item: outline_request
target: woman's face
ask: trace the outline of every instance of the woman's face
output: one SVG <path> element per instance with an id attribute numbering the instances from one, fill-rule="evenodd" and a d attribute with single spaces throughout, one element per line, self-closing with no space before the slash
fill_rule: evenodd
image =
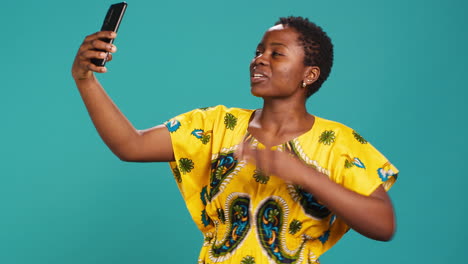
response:
<path id="1" fill-rule="evenodd" d="M 304 51 L 298 40 L 299 34 L 293 29 L 280 24 L 269 29 L 265 34 L 257 47 L 256 54 L 250 65 L 251 89 L 252 94 L 259 97 L 273 97 L 277 98 L 282 97 L 287 97 L 299 93 L 304 93 L 302 86 L 302 82 L 306 75 L 307 68 L 304 64 Z"/>

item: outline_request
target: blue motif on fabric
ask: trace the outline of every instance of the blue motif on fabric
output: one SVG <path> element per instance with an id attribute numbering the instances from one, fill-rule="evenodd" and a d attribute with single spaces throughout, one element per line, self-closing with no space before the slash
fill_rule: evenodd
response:
<path id="1" fill-rule="evenodd" d="M 324 232 L 323 235 L 322 235 L 318 238 L 322 243 L 323 245 L 328 239 L 330 234 L 330 230 L 328 230 Z"/>
<path id="2" fill-rule="evenodd" d="M 232 151 L 228 153 L 220 153 L 217 159 L 213 160 L 211 164 L 210 187 L 210 191 L 208 196 L 210 200 L 219 192 L 221 184 L 225 179 L 235 168 L 238 162 L 234 157 L 234 152 Z"/>
<path id="3" fill-rule="evenodd" d="M 195 136 L 198 139 L 204 144 L 206 144 L 210 141 L 211 137 L 212 130 L 205 132 L 204 130 L 200 129 L 194 129 L 191 133 L 191 135 Z"/>
<path id="4" fill-rule="evenodd" d="M 204 186 L 202 189 L 201 194 L 200 192 L 200 197 L 202 201 L 203 205 L 207 206 L 205 205 L 207 205 L 207 197 L 208 199 L 207 195 L 208 197 L 207 190 L 207 186 Z"/>
<path id="5" fill-rule="evenodd" d="M 323 244 L 327 241 L 328 241 L 330 234 L 330 230 L 326 230 L 328 231 L 325 231 L 323 235 L 322 235 L 318 238 L 322 243 Z M 329 222 L 329 226 L 331 226 L 334 222 L 336 218 L 336 215 L 332 215 L 330 218 Z"/>
<path id="6" fill-rule="evenodd" d="M 336 218 L 336 215 L 332 215 L 330 218 L 329 225 L 332 225 L 334 222 Z"/>
<path id="7" fill-rule="evenodd" d="M 203 135 L 204 131 L 201 129 L 196 129 L 194 130 L 190 133 L 196 137 L 196 138 L 201 139 Z"/>
<path id="8" fill-rule="evenodd" d="M 284 212 L 287 208 L 282 208 L 282 206 L 271 197 L 261 204 L 257 212 L 256 221 L 260 243 L 269 256 L 277 263 L 293 263 L 297 261 L 300 256 L 301 251 L 305 243 L 302 243 L 300 247 L 294 255 L 289 255 L 284 249 L 281 244 L 282 231 L 282 227 L 284 222 Z"/>
<path id="9" fill-rule="evenodd" d="M 365 166 L 359 158 L 355 157 L 353 160 L 353 164 L 358 167 L 360 168 L 364 168 L 365 170 Z"/>
<path id="10" fill-rule="evenodd" d="M 203 210 L 201 216 L 202 222 L 205 227 L 211 224 L 212 222 L 212 221 L 209 217 L 206 212 L 206 210 Z"/>
<path id="11" fill-rule="evenodd" d="M 233 199 L 230 204 L 229 208 L 229 212 L 227 222 L 231 224 L 226 236 L 224 240 L 220 243 L 214 243 L 211 251 L 214 257 L 218 257 L 223 256 L 230 253 L 237 248 L 246 236 L 250 228 L 250 217 L 249 212 L 250 202 L 250 198 L 242 196 L 240 196 Z"/>
<path id="12" fill-rule="evenodd" d="M 384 170 L 383 168 L 379 168 L 377 171 L 380 178 L 383 182 L 385 182 L 391 177 L 395 175 L 395 174 L 391 169 L 389 170 Z"/>
<path id="13" fill-rule="evenodd" d="M 174 120 L 171 120 L 165 123 L 166 126 L 170 133 L 172 133 L 178 130 L 181 125 L 181 124 L 178 120 L 172 119 Z"/>
<path id="14" fill-rule="evenodd" d="M 296 185 L 294 186 L 296 194 L 299 198 L 299 202 L 305 211 L 305 213 L 315 218 L 322 219 L 326 217 L 331 213 L 329 209 L 323 205 L 319 203 L 315 197 L 312 194 L 305 191 L 299 186 Z"/>

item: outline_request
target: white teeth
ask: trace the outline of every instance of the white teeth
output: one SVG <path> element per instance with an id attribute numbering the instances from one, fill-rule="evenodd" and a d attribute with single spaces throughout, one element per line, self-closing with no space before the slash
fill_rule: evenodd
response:
<path id="1" fill-rule="evenodd" d="M 264 77 L 264 75 L 260 74 L 255 74 L 252 76 L 257 77 Z"/>

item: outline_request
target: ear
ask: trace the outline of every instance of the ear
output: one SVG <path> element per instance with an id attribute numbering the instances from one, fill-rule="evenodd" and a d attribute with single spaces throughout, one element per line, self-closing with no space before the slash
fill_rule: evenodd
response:
<path id="1" fill-rule="evenodd" d="M 303 81 L 307 86 L 313 83 L 319 78 L 320 74 L 320 68 L 317 66 L 307 66 L 306 69 L 304 76 L 304 80 Z"/>

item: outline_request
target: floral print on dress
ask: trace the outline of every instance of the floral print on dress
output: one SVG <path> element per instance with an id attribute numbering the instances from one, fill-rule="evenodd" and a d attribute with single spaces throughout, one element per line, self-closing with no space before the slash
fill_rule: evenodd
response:
<path id="1" fill-rule="evenodd" d="M 335 142 L 336 136 L 335 137 L 335 132 L 332 130 L 327 130 L 323 132 L 322 133 L 319 138 L 319 142 L 325 145 L 330 145 Z"/>
<path id="2" fill-rule="evenodd" d="M 295 219 L 290 223 L 289 228 L 289 233 L 293 235 L 300 231 L 302 227 L 302 223 L 299 220 Z"/>
<path id="3" fill-rule="evenodd" d="M 235 127 L 237 123 L 237 119 L 234 115 L 230 113 L 226 113 L 226 114 L 224 118 L 224 123 L 227 129 L 234 130 Z"/>
<path id="4" fill-rule="evenodd" d="M 254 172 L 253 178 L 255 178 L 256 182 L 263 184 L 265 184 L 269 181 L 270 177 L 261 170 L 257 168 Z"/>
<path id="5" fill-rule="evenodd" d="M 191 111 L 169 120 L 165 125 L 170 132 L 176 161 L 171 162 L 171 169 L 191 216 L 204 235 L 203 247 L 198 262 L 206 264 L 224 264 L 231 263 L 246 264 L 265 263 L 278 264 L 282 263 L 295 264 L 318 263 L 318 259 L 325 251 L 336 243 L 348 229 L 340 227 L 344 224 L 340 218 L 333 222 L 335 218 L 331 211 L 315 197 L 300 187 L 283 181 L 279 177 L 264 174 L 254 165 L 237 159 L 233 154 L 243 139 L 258 148 L 265 147 L 248 133 L 248 125 L 254 110 L 217 106 Z M 339 123 L 316 117 L 313 129 L 281 145 L 276 146 L 277 151 L 281 151 L 291 154 L 307 165 L 347 188 L 360 193 L 366 193 L 384 180 L 384 187 L 387 191 L 397 177 L 398 169 L 389 163 L 382 165 L 386 159 L 355 131 Z M 295 239 L 292 244 L 288 239 Z"/>
<path id="6" fill-rule="evenodd" d="M 247 256 L 245 257 L 244 257 L 240 263 L 241 264 L 255 264 L 255 258 L 251 256 Z"/>
<path id="7" fill-rule="evenodd" d="M 355 139 L 362 144 L 366 144 L 369 142 L 366 140 L 359 134 L 354 130 L 352 132 Z"/>
<path id="8" fill-rule="evenodd" d="M 194 170 L 194 162 L 190 159 L 186 158 L 182 158 L 180 159 L 179 160 L 179 171 L 184 174 L 189 173 L 190 173 L 193 168 Z"/>

